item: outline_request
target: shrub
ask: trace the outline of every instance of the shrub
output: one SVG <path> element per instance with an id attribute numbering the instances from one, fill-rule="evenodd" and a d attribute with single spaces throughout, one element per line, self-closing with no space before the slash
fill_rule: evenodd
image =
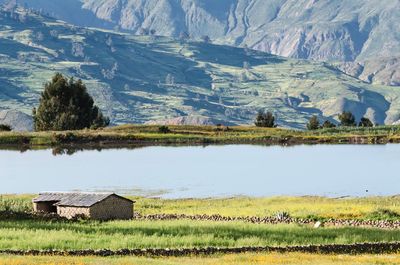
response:
<path id="1" fill-rule="evenodd" d="M 160 126 L 158 130 L 160 134 L 161 133 L 166 134 L 171 132 L 168 126 Z"/>
<path id="2" fill-rule="evenodd" d="M 318 117 L 314 115 L 314 116 L 311 117 L 307 125 L 307 129 L 310 130 L 316 130 L 320 129 L 320 123 Z"/>
<path id="3" fill-rule="evenodd" d="M 257 127 L 261 127 L 274 128 L 276 127 L 275 123 L 275 119 L 274 115 L 270 112 L 263 113 L 265 112 L 260 111 L 257 116 L 256 119 L 255 124 Z"/>
<path id="4" fill-rule="evenodd" d="M 339 115 L 339 119 L 341 123 L 341 126 L 345 126 L 352 127 L 356 126 L 355 116 L 350 112 L 346 111 L 343 112 L 343 113 Z"/>
<path id="5" fill-rule="evenodd" d="M 3 124 L 0 124 L 0 131 L 12 131 L 12 130 L 11 126 Z"/>
<path id="6" fill-rule="evenodd" d="M 36 131 L 46 131 L 51 130 L 55 131 L 70 130 L 77 130 L 87 128 L 91 128 L 95 129 L 108 126 L 110 122 L 108 118 L 104 117 L 102 113 L 94 103 L 93 98 L 88 94 L 87 89 L 81 80 L 75 81 L 72 77 L 69 81 L 61 74 L 57 73 L 50 82 L 45 85 L 44 91 L 41 95 L 40 103 L 38 108 L 33 110 L 34 126 Z"/>
<path id="7" fill-rule="evenodd" d="M 391 210 L 387 209 L 379 209 L 375 211 L 368 215 L 368 218 L 371 219 L 383 220 L 386 219 L 400 219 L 400 214 Z"/>
<path id="8" fill-rule="evenodd" d="M 276 219 L 280 221 L 284 221 L 287 220 L 291 218 L 290 214 L 287 212 L 282 211 L 284 212 L 279 212 L 275 214 Z"/>
<path id="9" fill-rule="evenodd" d="M 370 119 L 364 117 L 362 118 L 361 119 L 361 120 L 359 124 L 359 127 L 374 127 L 374 125 L 371 121 Z"/>
<path id="10" fill-rule="evenodd" d="M 328 120 L 327 120 L 322 124 L 322 128 L 327 129 L 331 128 L 335 128 L 336 126 L 336 125 Z"/>

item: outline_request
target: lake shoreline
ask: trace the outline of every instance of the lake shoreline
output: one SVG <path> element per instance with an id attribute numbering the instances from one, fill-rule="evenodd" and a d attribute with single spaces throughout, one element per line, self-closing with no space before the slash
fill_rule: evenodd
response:
<path id="1" fill-rule="evenodd" d="M 222 126 L 170 126 L 167 133 L 161 133 L 158 126 L 134 125 L 124 125 L 122 126 L 112 127 L 101 130 L 90 130 L 55 132 L 26 132 L 22 133 L 10 132 L 0 132 L 0 149 L 39 149 L 56 147 L 63 148 L 98 149 L 122 148 L 163 145 L 180 145 L 178 146 L 247 144 L 262 145 L 290 145 L 343 144 L 379 144 L 400 143 L 400 126 L 384 126 L 369 128 L 348 127 L 310 131 L 302 131 L 274 128 L 262 128 L 247 126 L 226 127 Z"/>

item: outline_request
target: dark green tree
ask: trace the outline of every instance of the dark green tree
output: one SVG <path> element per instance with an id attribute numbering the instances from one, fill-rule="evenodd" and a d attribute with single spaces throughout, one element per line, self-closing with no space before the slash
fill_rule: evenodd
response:
<path id="1" fill-rule="evenodd" d="M 81 80 L 76 81 L 72 78 L 68 79 L 58 72 L 49 83 L 45 84 L 44 90 L 41 95 L 40 103 L 38 108 L 33 110 L 34 126 L 36 131 L 45 131 L 52 130 L 56 131 L 67 130 L 77 130 L 87 128 L 95 129 L 108 126 L 110 122 L 108 118 L 104 116 L 97 106 L 95 106 L 92 97 L 88 94 L 87 89 Z"/>
<path id="2" fill-rule="evenodd" d="M 171 131 L 168 126 L 163 125 L 162 127 L 161 125 L 158 129 L 159 132 L 165 134 L 170 133 Z"/>
<path id="3" fill-rule="evenodd" d="M 12 131 L 12 130 L 11 126 L 3 124 L 0 124 L 0 131 Z"/>
<path id="4" fill-rule="evenodd" d="M 256 118 L 255 125 L 258 127 L 263 127 L 272 128 L 276 127 L 274 115 L 270 112 L 264 112 L 260 111 L 257 116 Z"/>
<path id="5" fill-rule="evenodd" d="M 311 117 L 307 125 L 307 129 L 310 130 L 316 130 L 320 129 L 320 122 L 317 116 L 316 117 L 315 115 Z"/>
<path id="6" fill-rule="evenodd" d="M 335 128 L 336 126 L 336 125 L 328 120 L 327 120 L 322 124 L 322 128 L 327 129 L 331 128 Z"/>
<path id="7" fill-rule="evenodd" d="M 371 120 L 365 117 L 363 117 L 359 123 L 359 127 L 374 127 L 374 125 Z"/>
<path id="8" fill-rule="evenodd" d="M 343 111 L 343 113 L 339 115 L 339 119 L 341 123 L 340 125 L 343 126 L 353 127 L 357 125 L 355 119 L 355 117 L 351 112 L 347 111 Z"/>

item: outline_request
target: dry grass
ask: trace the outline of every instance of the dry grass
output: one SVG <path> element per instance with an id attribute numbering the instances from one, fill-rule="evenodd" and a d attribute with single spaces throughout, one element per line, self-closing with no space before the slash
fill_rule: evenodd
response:
<path id="1" fill-rule="evenodd" d="M 293 217 L 305 218 L 309 217 L 314 218 L 324 218 L 365 219 L 370 218 L 372 214 L 380 209 L 386 209 L 395 212 L 400 213 L 400 196 L 384 197 L 348 198 L 340 198 L 338 199 L 332 198 L 306 196 L 304 197 L 278 197 L 260 198 L 238 197 L 226 199 L 191 199 L 169 200 L 139 198 L 135 198 L 137 201 L 136 210 L 143 214 L 171 213 L 198 214 L 219 214 L 225 216 L 273 216 L 275 213 L 283 211 L 288 212 Z M 380 217 L 387 219 L 386 215 Z M 374 218 L 379 220 L 379 215 Z"/>

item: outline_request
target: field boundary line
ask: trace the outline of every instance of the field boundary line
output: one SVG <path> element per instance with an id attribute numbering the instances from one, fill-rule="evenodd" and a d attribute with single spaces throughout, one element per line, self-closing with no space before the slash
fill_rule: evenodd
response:
<path id="1" fill-rule="evenodd" d="M 387 254 L 400 253 L 400 242 L 393 242 L 389 243 L 367 243 L 345 244 L 311 245 L 279 247 L 268 246 L 262 247 L 245 247 L 229 248 L 217 247 L 195 248 L 164 249 L 160 248 L 148 249 L 132 249 L 110 250 L 106 249 L 100 250 L 68 250 L 64 251 L 58 250 L 0 250 L 0 254 L 6 255 L 29 256 L 100 256 L 104 257 L 109 256 L 143 256 L 166 257 L 195 256 L 219 254 L 231 254 L 254 253 L 268 252 L 289 253 L 295 252 L 302 253 L 327 254 Z"/>

